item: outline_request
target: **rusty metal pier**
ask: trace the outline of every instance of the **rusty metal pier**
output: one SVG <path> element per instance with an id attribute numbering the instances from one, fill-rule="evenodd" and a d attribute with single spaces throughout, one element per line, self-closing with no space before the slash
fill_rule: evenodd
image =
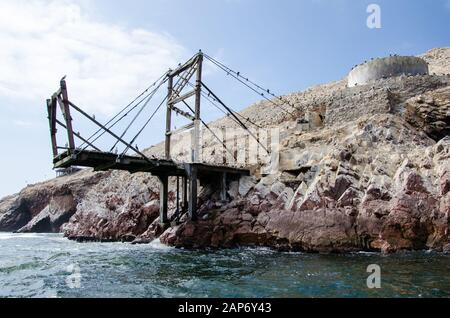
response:
<path id="1" fill-rule="evenodd" d="M 142 158 L 134 156 L 124 156 L 118 159 L 117 154 L 75 149 L 65 151 L 54 158 L 54 168 L 83 167 L 92 167 L 95 171 L 118 170 L 127 171 L 131 173 L 144 172 L 150 173 L 158 178 L 160 182 L 160 219 L 162 223 L 166 224 L 170 222 L 168 215 L 168 205 L 169 177 L 177 177 L 177 184 L 176 195 L 178 199 L 182 193 L 182 201 L 181 206 L 177 206 L 177 214 L 184 212 L 182 210 L 186 209 L 191 219 L 196 221 L 197 217 L 197 190 L 200 182 L 220 184 L 221 196 L 222 200 L 226 200 L 226 193 L 229 181 L 245 175 L 249 175 L 249 170 L 233 168 L 224 166 L 209 165 L 202 163 L 176 163 L 171 160 L 157 159 L 148 161 Z M 182 186 L 180 189 L 180 178 Z"/>
<path id="2" fill-rule="evenodd" d="M 202 124 L 209 128 L 201 118 L 201 107 L 202 87 L 208 90 L 208 94 L 213 94 L 202 81 L 203 52 L 199 52 L 184 64 L 173 70 L 169 70 L 161 79 L 155 91 L 166 82 L 168 86 L 168 92 L 165 99 L 166 111 L 165 158 L 150 157 L 142 152 L 133 144 L 143 129 L 129 142 L 124 140 L 125 133 L 119 134 L 112 131 L 112 120 L 106 124 L 102 124 L 69 100 L 66 82 L 64 78 L 60 81 L 60 89 L 47 100 L 47 107 L 53 155 L 54 169 L 61 169 L 73 167 L 89 167 L 97 171 L 118 170 L 127 171 L 131 173 L 143 172 L 150 173 L 158 178 L 160 182 L 160 217 L 161 223 L 166 224 L 170 223 L 168 216 L 169 177 L 177 177 L 177 215 L 183 212 L 187 212 L 192 220 L 197 220 L 198 186 L 204 182 L 208 182 L 220 185 L 222 201 L 227 199 L 227 188 L 229 181 L 250 174 L 249 170 L 219 165 L 206 164 L 199 161 L 200 146 L 199 141 L 200 128 Z M 178 163 L 171 159 L 171 138 L 175 131 L 172 130 L 172 113 L 183 116 L 191 122 L 181 129 L 193 129 L 194 138 L 191 148 L 192 162 Z M 79 133 L 74 133 L 71 109 L 76 111 L 98 127 L 98 131 L 89 138 L 85 138 Z M 123 153 L 119 154 L 112 151 L 103 151 L 93 143 L 99 138 L 93 138 L 97 135 L 109 134 L 116 142 L 112 149 L 119 143 L 126 147 Z M 62 127 L 67 135 L 67 143 L 65 147 L 59 147 L 57 139 L 57 126 Z M 191 91 L 183 92 L 195 74 L 196 79 Z M 185 100 L 195 96 L 195 106 L 191 107 Z M 56 115 L 59 107 L 63 118 L 59 120 Z M 81 140 L 81 146 L 76 146 L 75 139 Z M 134 151 L 136 155 L 127 155 L 128 150 Z M 187 110 L 183 110 L 178 104 L 183 104 Z M 152 118 L 147 121 L 144 129 Z M 134 124 L 134 119 L 128 127 Z"/>

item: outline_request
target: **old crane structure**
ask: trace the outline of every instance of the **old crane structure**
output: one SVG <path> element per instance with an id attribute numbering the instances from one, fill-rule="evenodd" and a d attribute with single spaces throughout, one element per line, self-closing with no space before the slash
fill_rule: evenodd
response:
<path id="1" fill-rule="evenodd" d="M 201 116 L 201 97 L 212 99 L 216 106 L 221 107 L 231 119 L 250 132 L 246 125 L 253 124 L 248 118 L 246 119 L 224 104 L 220 99 L 202 80 L 202 69 L 205 57 L 215 65 L 234 78 L 263 97 L 273 102 L 273 96 L 277 102 L 284 100 L 258 85 L 200 51 L 185 63 L 165 73 L 151 86 L 104 125 L 70 100 L 65 77 L 60 82 L 60 88 L 47 101 L 47 107 L 53 155 L 54 169 L 64 169 L 74 167 L 92 167 L 95 171 L 118 170 L 127 171 L 131 173 L 146 172 L 158 177 L 160 184 L 160 219 L 163 224 L 167 224 L 187 212 L 192 220 L 197 219 L 197 193 L 199 183 L 210 182 L 221 186 L 221 199 L 226 201 L 228 183 L 233 179 L 250 174 L 249 170 L 223 165 L 212 165 L 200 161 L 200 148 L 199 139 L 201 124 L 210 129 Z M 133 144 L 154 117 L 156 113 L 165 103 L 166 109 L 165 158 L 157 158 L 146 154 Z M 124 140 L 125 133 L 133 124 L 151 99 L 163 85 L 167 83 L 167 94 L 159 106 L 131 141 Z M 187 162 L 176 162 L 171 157 L 171 142 L 173 133 L 192 128 L 191 160 Z M 97 131 L 87 139 L 79 133 L 73 131 L 72 109 L 98 127 Z M 168 218 L 169 177 L 177 177 L 176 185 L 177 211 L 173 219 Z M 112 128 L 133 111 L 138 111 L 123 133 L 115 133 Z M 111 149 L 104 151 L 94 143 L 104 134 L 108 134 L 116 143 Z M 172 129 L 172 117 L 174 113 L 189 119 L 189 124 L 177 130 Z M 65 147 L 58 146 L 57 126 L 64 128 L 67 142 Z M 113 151 L 119 143 L 126 148 L 121 154 Z M 188 98 L 194 98 L 194 108 L 187 103 Z M 63 118 L 58 120 L 57 112 L 59 107 Z M 281 104 L 273 103 L 288 112 Z M 220 144 L 227 148 L 223 140 L 219 140 Z M 267 147 L 256 141 L 267 151 Z M 189 82 L 195 76 L 195 83 Z M 82 142 L 77 146 L 75 140 Z M 133 155 L 126 154 L 131 150 Z M 193 88 L 185 92 L 188 87 Z"/>

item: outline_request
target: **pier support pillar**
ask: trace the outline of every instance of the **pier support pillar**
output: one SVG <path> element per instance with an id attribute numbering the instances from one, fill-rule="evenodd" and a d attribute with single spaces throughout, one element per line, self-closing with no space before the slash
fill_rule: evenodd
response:
<path id="1" fill-rule="evenodd" d="M 178 218 L 181 212 L 180 205 L 180 178 L 178 175 L 176 178 L 176 208 L 175 217 Z"/>
<path id="2" fill-rule="evenodd" d="M 227 201 L 227 173 L 223 172 L 221 178 L 221 186 L 220 195 L 222 203 Z"/>
<path id="3" fill-rule="evenodd" d="M 158 176 L 160 183 L 160 220 L 161 224 L 165 224 L 169 223 L 168 216 L 168 176 L 166 175 L 162 175 Z"/>
<path id="4" fill-rule="evenodd" d="M 198 182 L 197 178 L 198 176 L 197 172 L 197 167 L 193 165 L 189 165 L 189 195 L 188 210 L 189 216 L 191 220 L 196 221 L 197 219 L 197 200 Z"/>
<path id="5" fill-rule="evenodd" d="M 183 199 L 182 200 L 183 203 L 182 204 L 183 214 L 188 208 L 188 179 L 187 177 L 183 177 L 182 190 Z"/>

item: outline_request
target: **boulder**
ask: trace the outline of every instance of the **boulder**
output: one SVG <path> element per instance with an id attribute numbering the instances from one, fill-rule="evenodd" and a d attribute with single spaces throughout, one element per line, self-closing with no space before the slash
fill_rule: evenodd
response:
<path id="1" fill-rule="evenodd" d="M 241 197 L 245 197 L 256 184 L 256 180 L 255 177 L 247 176 L 243 177 L 239 180 L 239 194 Z"/>

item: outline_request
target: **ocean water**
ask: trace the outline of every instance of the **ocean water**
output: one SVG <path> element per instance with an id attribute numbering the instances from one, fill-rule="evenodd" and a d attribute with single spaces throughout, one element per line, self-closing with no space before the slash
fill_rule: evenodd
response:
<path id="1" fill-rule="evenodd" d="M 346 255 L 328 255 L 293 253 L 282 253 L 266 249 L 252 249 L 248 248 L 214 251 L 191 251 L 165 247 L 157 241 L 147 245 L 133 245 L 125 243 L 76 243 L 54 234 L 20 234 L 0 233 L 0 297 L 158 297 L 392 297 L 450 297 L 450 255 L 422 252 L 407 253 L 385 256 L 377 254 L 361 253 Z M 368 289 L 367 284 L 367 266 L 377 264 L 381 270 L 381 289 Z"/>

